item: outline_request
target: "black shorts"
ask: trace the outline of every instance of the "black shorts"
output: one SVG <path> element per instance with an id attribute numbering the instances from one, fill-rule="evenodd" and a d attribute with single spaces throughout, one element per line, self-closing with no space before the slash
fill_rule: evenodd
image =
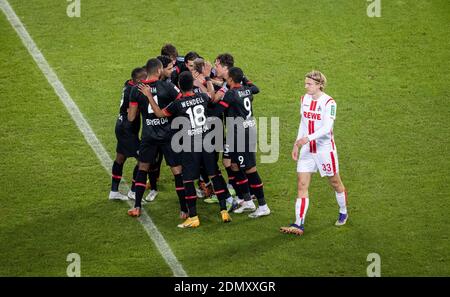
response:
<path id="1" fill-rule="evenodd" d="M 205 173 L 209 176 L 216 175 L 219 169 L 217 164 L 218 158 L 217 152 L 182 152 L 182 168 L 183 180 L 195 180 L 199 178 L 200 174 L 200 169 L 203 168 Z"/>
<path id="2" fill-rule="evenodd" d="M 147 139 L 143 139 L 139 148 L 139 154 L 138 161 L 145 163 L 149 163 L 150 165 L 154 165 L 158 163 L 158 154 L 161 153 L 163 154 L 167 165 L 173 167 L 181 165 L 181 153 L 176 153 L 172 150 L 170 141 L 162 143 L 154 141 Z"/>
<path id="3" fill-rule="evenodd" d="M 237 164 L 240 168 L 247 169 L 249 169 L 256 166 L 256 153 L 254 152 L 230 152 L 229 154 L 232 162 Z"/>
<path id="4" fill-rule="evenodd" d="M 125 155 L 125 157 L 133 157 L 137 158 L 139 149 L 140 143 L 138 132 L 134 132 L 131 123 L 126 119 L 118 118 L 116 122 L 115 128 L 115 132 L 117 140 L 116 152 Z"/>

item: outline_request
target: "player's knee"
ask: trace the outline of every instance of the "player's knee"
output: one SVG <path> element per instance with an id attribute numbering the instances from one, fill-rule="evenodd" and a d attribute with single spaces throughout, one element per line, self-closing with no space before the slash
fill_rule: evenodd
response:
<path id="1" fill-rule="evenodd" d="M 257 171 L 256 166 L 252 167 L 246 170 L 245 172 L 248 174 L 253 173 Z"/>
<path id="2" fill-rule="evenodd" d="M 171 167 L 171 172 L 172 170 L 173 175 L 177 175 L 182 173 L 182 171 L 181 166 L 173 166 L 175 167 Z"/>
<path id="3" fill-rule="evenodd" d="M 231 169 L 234 171 L 239 171 L 239 166 L 235 163 L 231 163 Z"/>
<path id="4" fill-rule="evenodd" d="M 225 167 L 229 167 L 231 164 L 231 160 L 229 159 L 224 158 L 222 161 L 222 162 L 224 166 Z"/>
<path id="5" fill-rule="evenodd" d="M 124 163 L 126 158 L 124 158 L 126 157 L 122 154 L 117 153 L 116 156 L 115 162 L 119 164 L 123 164 Z"/>
<path id="6" fill-rule="evenodd" d="M 342 182 L 338 179 L 331 179 L 330 182 L 331 186 L 333 187 L 335 191 L 340 192 L 339 190 L 344 188 L 343 187 Z"/>
<path id="7" fill-rule="evenodd" d="M 148 172 L 150 166 L 149 163 L 144 163 L 140 162 L 139 165 L 139 170 L 143 171 L 147 171 Z"/>
<path id="8" fill-rule="evenodd" d="M 308 183 L 304 180 L 299 180 L 298 183 L 298 191 L 302 191 L 303 192 L 308 190 L 309 184 L 310 183 Z"/>

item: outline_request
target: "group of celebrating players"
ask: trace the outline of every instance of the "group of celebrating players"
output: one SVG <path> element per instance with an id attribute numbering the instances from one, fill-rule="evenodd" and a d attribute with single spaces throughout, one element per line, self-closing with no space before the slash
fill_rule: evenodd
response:
<path id="1" fill-rule="evenodd" d="M 183 228 L 194 228 L 200 225 L 196 204 L 198 197 L 209 203 L 218 203 L 223 223 L 231 222 L 230 212 L 239 213 L 250 212 L 249 218 L 267 216 L 271 212 L 265 200 L 263 183 L 256 168 L 256 124 L 253 114 L 253 98 L 259 91 L 258 87 L 245 77 L 242 69 L 235 67 L 233 56 L 227 53 L 218 55 L 212 65 L 195 52 L 190 52 L 181 58 L 174 45 L 167 44 L 162 47 L 160 56 L 148 60 L 144 67 L 135 68 L 124 86 L 119 115 L 115 129 L 117 141 L 116 157 L 112 169 L 112 182 L 109 200 L 135 200 L 135 206 L 127 212 L 132 217 L 140 216 L 143 202 L 153 201 L 158 193 L 157 186 L 162 158 L 164 158 L 174 177 L 174 186 L 179 200 L 180 218 L 184 221 L 177 226 Z M 279 229 L 283 233 L 303 235 L 305 218 L 309 205 L 309 186 L 312 174 L 319 171 L 321 176 L 326 176 L 335 192 L 340 211 L 335 226 L 341 226 L 347 223 L 347 193 L 339 174 L 339 165 L 333 131 L 333 127 L 336 116 L 336 101 L 324 92 L 326 77 L 319 71 L 314 70 L 305 75 L 306 94 L 300 99 L 300 112 L 301 116 L 298 134 L 293 146 L 292 157 L 297 163 L 297 182 L 298 194 L 295 206 L 295 223 Z M 134 168 L 131 188 L 127 195 L 120 194 L 119 189 L 124 162 L 131 156 L 139 161 Z M 226 182 L 219 166 L 220 155 L 227 174 Z M 149 191 L 144 199 L 144 192 L 148 187 Z M 198 179 L 197 189 L 195 183 Z"/>
<path id="2" fill-rule="evenodd" d="M 136 68 L 132 71 L 130 79 L 125 82 L 119 113 L 115 129 L 117 141 L 116 156 L 112 169 L 112 182 L 109 200 L 135 200 L 135 206 L 128 211 L 128 215 L 135 217 L 140 216 L 143 201 L 153 201 L 158 193 L 157 186 L 162 158 L 164 158 L 174 177 L 175 189 L 179 200 L 180 218 L 184 220 L 178 227 L 183 228 L 194 228 L 200 225 L 196 204 L 197 197 L 206 197 L 205 202 L 219 204 L 222 222 L 231 222 L 230 212 L 239 213 L 250 212 L 249 217 L 256 218 L 270 214 L 264 195 L 263 184 L 256 168 L 255 143 L 251 139 L 256 127 L 252 109 L 253 95 L 259 93 L 258 87 L 245 77 L 242 70 L 234 65 L 234 57 L 227 53 L 218 55 L 213 66 L 194 51 L 180 58 L 174 45 L 167 44 L 162 47 L 160 56 L 148 60 L 145 66 Z M 134 169 L 131 188 L 127 195 L 120 194 L 119 189 L 124 163 L 130 157 L 136 158 L 138 162 Z M 221 139 L 212 139 L 213 149 L 206 149 L 205 140 L 214 131 L 220 130 Z M 218 164 L 221 155 L 227 175 L 226 183 Z M 226 127 L 224 118 L 242 120 L 230 127 Z M 224 137 L 226 128 L 233 131 L 231 140 Z M 148 195 L 144 198 L 144 192 L 148 188 L 147 179 L 150 185 Z M 176 120 L 180 123 L 181 128 L 173 128 Z M 244 135 L 244 144 L 240 143 L 239 135 Z M 178 135 L 181 139 L 181 143 L 173 138 Z M 255 197 L 258 202 L 258 208 L 253 201 Z M 197 189 L 194 180 L 199 180 Z"/>

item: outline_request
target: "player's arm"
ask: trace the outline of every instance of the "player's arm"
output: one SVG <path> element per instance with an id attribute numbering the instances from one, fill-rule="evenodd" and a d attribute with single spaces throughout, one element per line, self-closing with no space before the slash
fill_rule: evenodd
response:
<path id="1" fill-rule="evenodd" d="M 336 115 L 336 104 L 334 100 L 330 100 L 327 104 L 325 108 L 325 111 L 323 123 L 322 127 L 314 133 L 307 136 L 308 140 L 311 141 L 315 140 L 331 132 L 333 127 L 334 122 Z"/>
<path id="2" fill-rule="evenodd" d="M 300 122 L 297 137 L 294 143 L 292 151 L 292 157 L 296 162 L 298 158 L 298 152 L 301 145 L 300 142 L 301 139 L 306 136 L 304 132 L 305 131 L 303 122 L 302 117 L 303 111 L 303 106 L 302 102 L 303 100 L 303 96 L 302 96 L 300 101 Z"/>
<path id="3" fill-rule="evenodd" d="M 138 87 L 139 91 L 146 96 L 151 107 L 154 113 L 157 117 L 167 117 L 171 115 L 165 111 L 165 109 L 163 110 L 161 110 L 157 103 L 154 100 L 150 90 L 150 86 L 145 84 L 140 84 Z"/>
<path id="4" fill-rule="evenodd" d="M 138 113 L 138 109 L 137 94 L 136 90 L 133 88 L 134 89 L 130 92 L 129 101 L 129 106 L 127 115 L 128 121 L 132 122 L 133 121 L 134 121 Z"/>
<path id="5" fill-rule="evenodd" d="M 211 113 L 212 116 L 216 116 L 219 117 L 228 107 L 229 109 L 230 104 L 233 99 L 233 95 L 232 92 L 227 91 L 229 92 L 225 93 L 224 97 L 216 103 L 215 107 Z"/>
<path id="6" fill-rule="evenodd" d="M 223 99 L 226 91 L 225 90 L 223 86 L 221 89 L 220 89 L 216 92 L 215 93 L 213 97 L 212 95 L 213 102 L 216 103 Z"/>
<path id="7" fill-rule="evenodd" d="M 212 100 L 214 98 L 216 93 L 214 87 L 214 85 L 211 78 L 208 76 L 205 77 L 206 83 L 207 93 Z"/>
<path id="8" fill-rule="evenodd" d="M 242 84 L 249 87 L 251 91 L 254 95 L 259 93 L 260 91 L 258 87 L 250 80 L 245 76 L 244 75 L 242 82 Z"/>

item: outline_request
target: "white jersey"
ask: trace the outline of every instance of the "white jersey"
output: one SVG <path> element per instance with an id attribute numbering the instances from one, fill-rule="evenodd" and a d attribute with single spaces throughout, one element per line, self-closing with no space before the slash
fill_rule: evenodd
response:
<path id="1" fill-rule="evenodd" d="M 335 146 L 333 134 L 333 126 L 336 115 L 336 101 L 324 92 L 317 100 L 313 100 L 312 96 L 307 94 L 301 97 L 301 106 L 300 110 L 301 114 L 301 119 L 298 133 L 297 140 L 306 136 L 310 140 L 309 145 L 309 151 L 312 153 L 316 153 L 321 150 L 335 150 Z"/>

